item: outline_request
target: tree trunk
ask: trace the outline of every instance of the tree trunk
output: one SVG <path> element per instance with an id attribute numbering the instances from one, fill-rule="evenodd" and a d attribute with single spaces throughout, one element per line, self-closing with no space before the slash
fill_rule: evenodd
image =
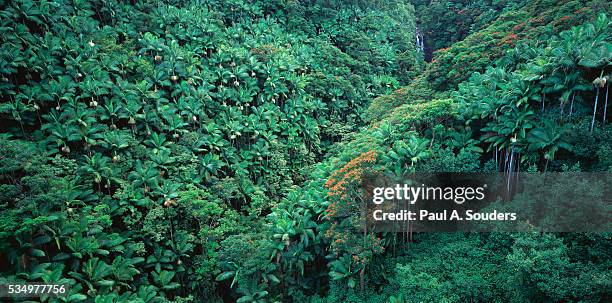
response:
<path id="1" fill-rule="evenodd" d="M 508 199 L 510 198 L 511 188 L 512 172 L 513 168 L 514 152 L 514 148 L 512 148 L 511 152 L 510 159 L 507 172 L 508 172 L 507 181 L 507 195 Z"/>
<path id="2" fill-rule="evenodd" d="M 433 145 L 435 138 L 435 130 L 432 129 L 432 138 L 430 142 L 429 148 L 431 149 Z"/>
<path id="3" fill-rule="evenodd" d="M 504 163 L 502 168 L 502 172 L 505 172 L 506 171 L 508 166 L 508 163 L 509 155 L 507 147 L 505 151 L 505 156 Z"/>
<path id="4" fill-rule="evenodd" d="M 281 298 L 284 298 L 286 293 L 285 286 L 285 275 L 281 261 L 280 263 L 281 254 L 282 253 L 278 252 L 276 258 L 276 263 L 280 271 L 281 282 L 280 286 L 281 290 Z"/>
<path id="5" fill-rule="evenodd" d="M 362 209 L 363 225 L 363 238 L 364 244 L 365 244 L 367 236 L 367 221 L 368 223 L 367 216 L 367 203 L 364 199 L 362 202 Z"/>
<path id="6" fill-rule="evenodd" d="M 365 287 L 365 265 L 360 272 L 360 288 L 361 292 L 363 292 Z"/>
<path id="7" fill-rule="evenodd" d="M 405 221 L 401 223 L 402 229 L 402 241 L 403 243 L 407 243 L 408 241 L 408 236 L 409 226 L 408 222 Z M 404 198 L 403 202 L 403 206 L 405 210 L 406 209 L 410 210 L 409 204 Z"/>
<path id="8" fill-rule="evenodd" d="M 497 153 L 497 148 L 495 148 L 493 152 L 494 154 L 495 163 L 497 166 L 498 162 Z"/>
<path id="9" fill-rule="evenodd" d="M 516 172 L 515 176 L 514 184 L 518 184 L 519 177 L 520 171 L 520 162 L 521 156 L 520 151 L 517 155 L 516 160 Z"/>
<path id="10" fill-rule="evenodd" d="M 409 227 L 409 243 L 412 243 L 413 241 L 413 221 L 408 221 Z"/>
<path id="11" fill-rule="evenodd" d="M 597 93 L 596 92 L 596 97 L 593 111 L 593 115 L 591 125 L 590 132 L 592 133 L 594 128 L 595 118 L 598 103 L 599 91 L 600 91 L 598 87 L 596 87 Z"/>
<path id="12" fill-rule="evenodd" d="M 21 117 L 20 115 L 18 122 L 19 121 L 20 126 L 22 133 L 22 135 L 25 139 L 26 137 L 26 135 L 24 127 L 22 121 Z"/>
<path id="13" fill-rule="evenodd" d="M 569 116 L 571 117 L 572 115 L 574 102 L 575 96 L 575 92 L 573 92 L 572 95 L 572 97 L 570 105 L 570 109 Z"/>
<path id="14" fill-rule="evenodd" d="M 609 83 L 607 83 L 606 86 L 606 93 L 604 109 L 603 118 L 602 126 L 605 126 L 606 117 L 607 113 L 608 98 L 609 90 Z"/>

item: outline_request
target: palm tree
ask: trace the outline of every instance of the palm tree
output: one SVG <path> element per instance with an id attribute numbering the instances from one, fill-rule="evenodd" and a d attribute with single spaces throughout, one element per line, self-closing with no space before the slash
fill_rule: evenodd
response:
<path id="1" fill-rule="evenodd" d="M 553 160 L 556 153 L 559 149 L 571 150 L 573 148 L 563 139 L 564 135 L 567 131 L 567 129 L 559 126 L 549 120 L 545 120 L 544 126 L 531 130 L 527 139 L 529 143 L 529 150 L 534 151 L 543 150 L 546 161 L 544 172 L 547 172 L 548 165 L 551 160 Z"/>
<path id="2" fill-rule="evenodd" d="M 153 149 L 153 153 L 157 153 L 162 150 L 168 149 L 169 147 L 172 143 L 168 141 L 166 137 L 163 133 L 159 134 L 155 132 L 153 132 L 149 137 L 148 139 L 143 142 L 148 146 L 151 146 Z"/>
<path id="3" fill-rule="evenodd" d="M 144 164 L 140 161 L 137 161 L 135 165 L 135 170 L 131 172 L 128 176 L 128 180 L 132 182 L 132 185 L 136 188 L 142 187 L 145 193 L 149 192 L 153 189 L 157 189 L 159 187 L 158 182 L 159 173 L 152 165 L 148 164 Z"/>
<path id="4" fill-rule="evenodd" d="M 104 178 L 109 179 L 112 171 L 108 164 L 110 159 L 107 157 L 99 153 L 96 153 L 92 156 L 85 156 L 85 165 L 81 169 L 81 171 L 88 175 L 91 175 L 95 184 L 97 185 L 99 192 L 101 189 L 101 184 Z"/>
<path id="5" fill-rule="evenodd" d="M 479 153 L 483 152 L 482 148 L 477 146 L 479 141 L 472 138 L 472 134 L 471 129 L 468 127 L 456 132 L 451 132 L 450 137 L 450 142 L 452 147 L 460 150 L 464 150 Z"/>
<path id="6" fill-rule="evenodd" d="M 600 90 L 600 88 L 602 88 L 606 85 L 607 79 L 601 76 L 600 76 L 593 81 L 593 85 L 596 90 L 596 96 L 594 105 L 593 110 L 593 115 L 591 123 L 590 132 L 592 133 L 594 129 L 595 119 L 597 108 Z M 602 76 L 603 74 L 603 69 L 602 71 Z"/>
<path id="7" fill-rule="evenodd" d="M 429 140 L 411 135 L 407 141 L 402 140 L 395 143 L 392 148 L 385 157 L 389 161 L 396 164 L 395 165 L 394 173 L 399 176 L 409 173 L 414 173 L 416 163 L 430 156 L 431 152 L 429 149 Z"/>

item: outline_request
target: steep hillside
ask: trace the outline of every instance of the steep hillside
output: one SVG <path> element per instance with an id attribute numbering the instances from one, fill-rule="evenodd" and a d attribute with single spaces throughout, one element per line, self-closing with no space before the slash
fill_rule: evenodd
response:
<path id="1" fill-rule="evenodd" d="M 474 72 L 483 72 L 488 68 L 494 66 L 501 57 L 506 58 L 499 64 L 511 69 L 523 61 L 519 56 L 534 56 L 522 45 L 528 45 L 533 48 L 543 48 L 553 36 L 574 26 L 595 20 L 598 14 L 608 12 L 612 9 L 612 5 L 606 1 L 559 1 L 540 0 L 531 1 L 518 9 L 513 9 L 517 5 L 512 1 L 497 3 L 506 5 L 507 9 L 497 11 L 501 16 L 487 23 L 477 23 L 482 29 L 469 35 L 448 47 L 435 50 L 432 62 L 428 64 L 422 75 L 408 85 L 397 90 L 390 94 L 374 99 L 365 114 L 366 119 L 375 119 L 389 112 L 389 108 L 408 103 L 431 99 L 457 89 L 459 84 L 469 79 Z M 427 26 L 441 29 L 450 28 L 455 29 L 452 19 L 440 19 L 438 23 L 429 22 Z M 439 11 L 438 6 L 448 1 L 433 1 L 426 12 Z M 429 36 L 425 34 L 424 39 L 439 41 L 435 35 Z M 476 12 L 488 11 L 484 8 L 472 9 Z M 510 51 L 517 56 L 506 56 Z M 475 3 L 487 5 L 487 1 Z M 597 75 L 590 75 L 594 79 Z M 448 40 L 449 35 L 444 35 Z"/>
<path id="2" fill-rule="evenodd" d="M 517 0 L 487 1 L 472 1 L 468 0 L 452 1 L 428 0 L 414 0 L 410 2 L 414 5 L 416 11 L 417 23 L 421 33 L 424 37 L 425 50 L 425 54 L 427 61 L 431 61 L 433 52 L 451 46 L 452 44 L 460 41 L 470 34 L 477 32 L 490 23 L 496 20 L 501 14 L 521 9 L 525 5 L 533 1 Z"/>
<path id="3" fill-rule="evenodd" d="M 43 302 L 606 302 L 611 296 L 612 238 L 604 233 L 455 233 L 416 233 L 408 235 L 362 230 L 364 180 L 377 175 L 406 175 L 421 172 L 609 172 L 612 168 L 612 131 L 608 101 L 612 52 L 612 4 L 602 0 L 468 1 L 239 0 L 48 1 L 0 1 L 0 276 L 0 283 L 51 282 L 68 285 L 67 294 L 60 299 L 41 297 Z M 555 191 L 560 197 L 569 190 L 610 194 L 598 182 Z M 429 64 L 416 44 L 418 31 L 435 51 Z"/>
<path id="4" fill-rule="evenodd" d="M 399 1 L 364 3 L 317 1 L 37 1 L 0 1 L 0 151 L 0 214 L 0 268 L 3 279 L 38 281 L 52 275 L 70 285 L 71 301 L 99 301 L 230 300 L 243 291 L 215 281 L 230 251 L 239 252 L 244 241 L 221 247 L 221 239 L 253 232 L 264 238 L 262 218 L 292 186 L 304 182 L 303 168 L 319 160 L 330 146 L 361 126 L 360 114 L 371 98 L 388 92 L 415 77 L 423 63 L 414 47 L 414 19 L 412 6 Z M 262 250 L 262 255 L 247 254 L 255 264 L 267 264 L 262 282 L 276 281 L 280 268 L 268 262 L 269 252 Z"/>
<path id="5" fill-rule="evenodd" d="M 450 47 L 436 50 L 432 63 L 427 69 L 424 75 L 431 86 L 438 91 L 454 90 L 458 84 L 468 79 L 473 72 L 482 72 L 510 50 L 524 43 L 534 46 L 543 46 L 555 35 L 574 26 L 592 21 L 601 13 L 610 12 L 611 8 L 609 1 L 542 0 L 530 1 L 520 9 L 507 11 L 479 31 L 472 34 L 454 44 Z"/>
<path id="6" fill-rule="evenodd" d="M 550 233 L 484 234 L 418 234 L 410 239 L 391 234 L 370 232 L 366 238 L 356 222 L 362 222 L 360 203 L 364 180 L 380 174 L 399 175 L 420 172 L 486 172 L 607 171 L 611 170 L 612 129 L 609 125 L 608 92 L 612 58 L 611 20 L 602 13 L 610 11 L 611 5 L 600 1 L 566 2 L 534 1 L 520 10 L 506 12 L 486 26 L 436 54 L 433 62 L 426 67 L 423 76 L 390 94 L 376 98 L 363 114 L 370 124 L 349 139 L 335 145 L 326 161 L 315 166 L 308 182 L 285 199 L 270 216 L 273 232 L 290 240 L 279 246 L 277 256 L 290 265 L 300 261 L 294 256 L 310 256 L 306 268 L 320 268 L 325 262 L 329 271 L 329 289 L 313 302 L 486 302 L 581 301 L 603 302 L 611 295 L 608 290 L 611 240 L 608 234 L 556 234 Z M 318 272 L 306 272 L 299 284 L 305 283 L 304 292 L 311 295 Z M 305 243 L 300 231 L 311 225 L 319 242 Z M 590 192 L 597 188 L 586 185 L 570 189 L 574 192 Z M 586 255 L 581 255 L 587 247 L 595 247 Z"/>

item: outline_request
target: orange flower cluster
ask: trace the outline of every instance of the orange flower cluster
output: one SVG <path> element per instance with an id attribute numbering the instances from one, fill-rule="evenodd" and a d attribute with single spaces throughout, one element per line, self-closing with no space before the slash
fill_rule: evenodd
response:
<path id="1" fill-rule="evenodd" d="M 339 255 L 343 250 L 342 246 L 347 243 L 351 243 L 349 240 L 349 235 L 345 233 L 339 233 L 335 232 L 332 234 L 333 240 L 332 242 L 331 240 L 331 247 L 330 247 L 333 252 Z"/>
<path id="2" fill-rule="evenodd" d="M 336 215 L 338 211 L 337 202 L 333 202 L 327 207 L 326 212 L 326 216 L 328 217 L 332 217 Z"/>
<path id="3" fill-rule="evenodd" d="M 502 40 L 497 44 L 501 46 L 503 44 L 508 44 L 512 46 L 516 45 L 515 44 L 515 41 L 518 40 L 518 35 L 514 33 L 512 33 L 502 39 Z"/>
<path id="4" fill-rule="evenodd" d="M 350 184 L 359 183 L 362 181 L 362 177 L 364 173 L 364 170 L 370 168 L 375 161 L 377 156 L 376 151 L 370 150 L 372 151 L 365 152 L 350 161 L 343 167 L 339 170 L 335 171 L 325 183 L 325 187 L 329 190 L 328 195 L 331 196 L 339 196 L 341 197 L 346 195 L 346 190 Z"/>
<path id="5" fill-rule="evenodd" d="M 325 237 L 329 238 L 333 237 L 333 236 L 335 233 L 336 224 L 334 223 L 332 223 L 329 229 L 327 229 L 324 235 L 325 235 Z"/>
<path id="6" fill-rule="evenodd" d="M 370 150 L 372 151 L 365 152 L 350 161 L 340 169 L 332 173 L 331 175 L 325 184 L 325 188 L 328 189 L 328 195 L 330 198 L 341 199 L 346 199 L 351 185 L 360 184 L 366 171 L 370 169 L 376 161 L 377 157 L 376 151 Z M 333 202 L 327 207 L 326 214 L 327 218 L 335 216 L 338 212 L 339 206 L 337 202 Z"/>

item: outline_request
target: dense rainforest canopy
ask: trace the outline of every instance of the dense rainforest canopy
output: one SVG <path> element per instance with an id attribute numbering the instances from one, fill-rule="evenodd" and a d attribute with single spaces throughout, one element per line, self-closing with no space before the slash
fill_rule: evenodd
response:
<path id="1" fill-rule="evenodd" d="M 0 281 L 59 282 L 70 286 L 68 295 L 59 298 L 41 297 L 44 302 L 605 302 L 612 298 L 612 238 L 607 233 L 418 233 L 410 237 L 371 232 L 365 235 L 351 227 L 355 217 L 355 196 L 362 178 L 373 171 L 398 173 L 435 172 L 557 171 L 609 172 L 612 168 L 612 131 L 608 101 L 612 54 L 612 3 L 604 0 L 462 1 L 422 0 L 145 0 L 129 1 L 107 0 L 0 0 Z"/>

